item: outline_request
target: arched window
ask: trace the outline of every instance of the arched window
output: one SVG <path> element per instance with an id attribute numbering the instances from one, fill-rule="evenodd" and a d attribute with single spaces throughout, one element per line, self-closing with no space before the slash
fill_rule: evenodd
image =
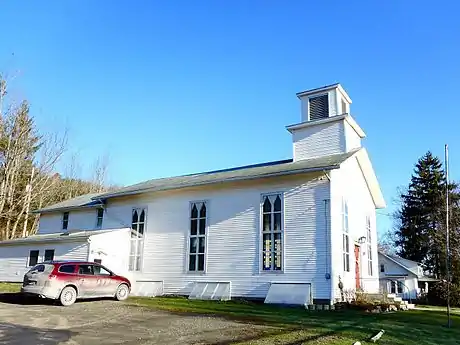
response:
<path id="1" fill-rule="evenodd" d="M 131 241 L 130 245 L 129 268 L 130 271 L 141 271 L 144 239 L 144 235 L 146 220 L 146 208 L 136 208 L 132 210 Z"/>
<path id="2" fill-rule="evenodd" d="M 205 270 L 206 243 L 207 227 L 207 210 L 205 202 L 192 202 L 190 210 L 190 224 L 189 247 L 189 271 L 201 272 Z"/>
<path id="3" fill-rule="evenodd" d="M 282 265 L 283 245 L 283 215 L 282 194 L 275 194 L 273 195 L 265 195 L 262 199 L 262 266 L 264 271 L 275 271 L 282 270 L 283 264 Z"/>

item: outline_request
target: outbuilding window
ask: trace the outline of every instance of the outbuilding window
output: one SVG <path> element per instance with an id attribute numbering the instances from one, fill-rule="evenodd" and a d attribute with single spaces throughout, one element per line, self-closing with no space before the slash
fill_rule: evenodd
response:
<path id="1" fill-rule="evenodd" d="M 63 213 L 62 222 L 62 228 L 63 230 L 67 230 L 68 229 L 69 217 L 69 212 L 65 212 Z"/>
<path id="2" fill-rule="evenodd" d="M 54 256 L 55 250 L 53 249 L 47 249 L 46 251 L 45 249 L 44 261 L 52 261 L 54 260 Z"/>
<path id="3" fill-rule="evenodd" d="M 261 209 L 262 217 L 262 266 L 264 271 L 281 271 L 283 268 L 283 226 L 284 228 L 283 219 L 283 198 L 282 194 L 275 194 L 271 195 L 263 195 Z"/>
<path id="4" fill-rule="evenodd" d="M 189 246 L 189 271 L 194 272 L 201 272 L 205 271 L 206 247 L 207 225 L 207 213 L 206 202 L 192 202 L 190 205 L 190 223 Z"/>
<path id="5" fill-rule="evenodd" d="M 103 221 L 104 211 L 104 209 L 100 208 L 97 209 L 97 214 L 96 229 L 101 229 Z"/>
<path id="6" fill-rule="evenodd" d="M 30 267 L 35 266 L 38 262 L 39 254 L 39 250 L 30 250 L 28 265 Z"/>

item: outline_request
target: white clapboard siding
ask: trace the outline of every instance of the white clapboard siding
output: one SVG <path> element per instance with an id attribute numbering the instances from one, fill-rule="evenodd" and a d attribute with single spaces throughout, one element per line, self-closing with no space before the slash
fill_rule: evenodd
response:
<path id="1" fill-rule="evenodd" d="M 39 262 L 44 260 L 44 254 L 46 249 L 54 249 L 55 251 L 54 260 L 87 260 L 88 256 L 88 244 L 85 239 L 84 241 L 65 243 L 61 242 L 39 243 L 32 243 L 17 245 L 0 245 L 0 281 L 9 282 L 21 282 L 25 273 L 31 267 L 28 267 L 29 254 L 31 250 L 39 250 Z"/>
<path id="2" fill-rule="evenodd" d="M 331 293 L 330 281 L 325 278 L 326 270 L 326 255 L 330 255 L 326 245 L 326 238 L 324 200 L 329 198 L 329 183 L 322 174 L 272 179 L 255 182 L 236 183 L 218 187 L 151 194 L 147 194 L 140 198 L 125 199 L 115 202 L 108 200 L 106 219 L 130 223 L 132 207 L 147 207 L 147 226 L 145 235 L 144 256 L 142 273 L 135 275 L 142 280 L 163 281 L 164 294 L 190 294 L 196 281 L 230 281 L 232 297 L 239 296 L 264 298 L 268 290 L 271 281 L 290 281 L 311 283 L 314 298 L 329 298 Z M 274 273 L 260 272 L 261 249 L 260 236 L 260 211 L 261 193 L 284 192 L 284 225 L 285 233 L 284 273 Z M 195 274 L 187 271 L 187 257 L 190 201 L 207 201 L 208 228 L 206 274 Z"/>
<path id="3" fill-rule="evenodd" d="M 368 256 L 367 243 L 360 245 L 360 273 L 362 280 L 362 284 L 367 292 L 378 292 L 378 275 L 377 267 L 378 263 L 377 254 L 377 236 L 375 206 L 358 162 L 355 155 L 342 164 L 340 169 L 331 172 L 331 196 L 332 200 L 331 209 L 332 254 L 333 268 L 332 276 L 334 293 L 334 297 L 340 298 L 340 290 L 338 289 L 339 275 L 344 285 L 344 289 L 356 289 L 355 268 L 355 261 L 354 246 L 358 243 L 358 239 L 364 235 L 367 239 L 366 220 L 366 216 L 370 217 L 371 222 L 372 238 L 373 276 L 370 276 L 368 270 Z M 344 272 L 343 267 L 342 222 L 342 198 L 346 199 L 348 203 L 350 246 L 350 272 Z"/>
<path id="4" fill-rule="evenodd" d="M 77 210 L 73 210 L 69 211 L 69 220 L 67 230 L 71 231 L 74 230 L 96 230 L 97 218 L 97 210 L 94 208 L 87 208 L 89 209 Z M 40 220 L 39 225 L 38 234 L 45 234 L 52 233 L 61 232 L 63 223 L 62 220 L 63 216 L 63 212 L 54 212 L 52 213 L 44 213 L 40 215 Z M 119 224 L 117 227 L 120 228 Z"/>
<path id="5" fill-rule="evenodd" d="M 305 159 L 328 155 L 336 154 L 346 152 L 345 147 L 344 125 L 344 121 L 335 121 L 297 129 L 293 133 L 293 153 L 295 161 Z"/>
<path id="6" fill-rule="evenodd" d="M 93 235 L 90 238 L 89 261 L 94 261 L 95 259 L 99 259 L 103 265 L 117 274 L 122 275 L 127 275 L 128 271 L 129 254 L 130 244 L 130 236 L 131 228 L 125 228 L 107 232 L 105 233 Z"/>

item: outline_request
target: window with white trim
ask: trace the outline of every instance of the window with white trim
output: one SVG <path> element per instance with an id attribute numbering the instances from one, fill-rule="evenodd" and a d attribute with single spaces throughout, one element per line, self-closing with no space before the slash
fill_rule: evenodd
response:
<path id="1" fill-rule="evenodd" d="M 344 271 L 349 272 L 350 272 L 350 254 L 349 233 L 348 210 L 348 205 L 346 201 L 342 199 L 342 229 L 343 235 L 342 233 L 343 245 L 343 267 Z"/>
<path id="2" fill-rule="evenodd" d="M 62 218 L 62 228 L 63 230 L 67 230 L 68 229 L 69 217 L 69 212 L 64 212 Z"/>
<path id="3" fill-rule="evenodd" d="M 391 293 L 395 293 L 400 294 L 404 292 L 404 284 L 403 282 L 398 280 L 399 281 L 392 281 L 390 282 L 391 286 Z"/>
<path id="4" fill-rule="evenodd" d="M 369 276 L 373 276 L 373 265 L 372 250 L 372 246 L 371 221 L 369 216 L 367 216 L 366 219 L 367 240 L 367 244 L 368 244 L 367 248 L 368 256 L 368 274 Z"/>
<path id="5" fill-rule="evenodd" d="M 101 229 L 103 221 L 104 211 L 104 209 L 100 208 L 98 208 L 97 211 L 97 216 L 96 229 Z"/>
<path id="6" fill-rule="evenodd" d="M 278 271 L 282 270 L 283 266 L 282 262 L 283 252 L 283 198 L 282 194 L 275 194 L 271 195 L 265 195 L 262 199 L 262 266 L 264 271 Z"/>
<path id="7" fill-rule="evenodd" d="M 189 256 L 188 269 L 192 272 L 205 272 L 206 237 L 207 233 L 207 215 L 206 202 L 192 202 L 190 205 L 190 222 L 189 245 Z"/>
<path id="8" fill-rule="evenodd" d="M 144 241 L 144 235 L 146 220 L 146 208 L 134 208 L 132 211 L 132 225 L 130 249 L 129 264 L 129 271 L 140 271 L 142 264 L 143 247 Z"/>

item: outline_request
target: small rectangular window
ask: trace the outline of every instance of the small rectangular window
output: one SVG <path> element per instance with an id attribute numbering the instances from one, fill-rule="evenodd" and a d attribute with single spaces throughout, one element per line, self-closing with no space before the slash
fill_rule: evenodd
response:
<path id="1" fill-rule="evenodd" d="M 327 94 L 325 95 L 318 96 L 309 98 L 309 120 L 316 120 L 326 118 L 330 117 L 329 116 L 329 111 L 328 96 Z"/>
<path id="2" fill-rule="evenodd" d="M 60 266 L 58 271 L 64 273 L 75 273 L 76 265 L 64 265 Z"/>
<path id="3" fill-rule="evenodd" d="M 189 271 L 196 272 L 201 272 L 205 271 L 206 240 L 207 230 L 207 211 L 205 202 L 193 202 L 190 206 L 190 222 L 189 245 Z"/>
<path id="4" fill-rule="evenodd" d="M 381 264 L 380 267 L 380 272 L 385 272 L 385 268 L 384 264 Z"/>
<path id="5" fill-rule="evenodd" d="M 69 216 L 69 212 L 65 212 L 63 213 L 62 222 L 62 228 L 63 230 L 67 230 L 68 228 Z"/>
<path id="6" fill-rule="evenodd" d="M 34 266 L 38 263 L 39 254 L 39 250 L 31 250 L 29 256 L 29 260 L 28 265 L 29 267 Z"/>
<path id="7" fill-rule="evenodd" d="M 104 209 L 100 208 L 98 209 L 97 210 L 97 221 L 96 228 L 99 229 L 102 227 L 104 213 Z"/>
<path id="8" fill-rule="evenodd" d="M 47 249 L 46 251 L 45 249 L 44 261 L 53 261 L 54 259 L 54 254 L 55 250 L 53 249 Z"/>

